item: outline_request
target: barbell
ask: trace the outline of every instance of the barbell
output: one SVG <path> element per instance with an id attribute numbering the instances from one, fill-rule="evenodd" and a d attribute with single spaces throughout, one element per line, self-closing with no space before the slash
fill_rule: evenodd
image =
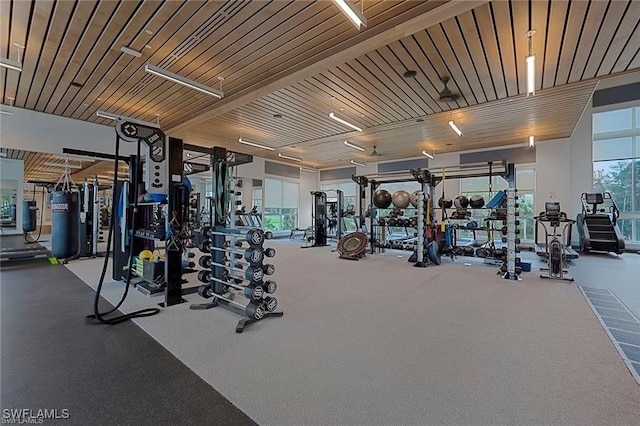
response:
<path id="1" fill-rule="evenodd" d="M 201 232 L 205 237 L 209 237 L 212 235 L 221 235 L 226 237 L 244 239 L 251 244 L 256 245 L 261 245 L 265 239 L 272 239 L 273 235 L 271 231 L 264 232 L 263 230 L 259 229 L 250 229 L 246 234 L 242 234 L 234 232 L 227 232 L 213 231 L 208 227 L 203 227 Z"/>
<path id="2" fill-rule="evenodd" d="M 259 320 L 265 317 L 266 311 L 264 304 L 258 304 L 251 302 L 246 305 L 236 302 L 230 299 L 217 294 L 212 291 L 210 286 L 200 286 L 198 289 L 198 294 L 203 297 L 207 299 L 213 297 L 224 301 L 232 305 L 237 306 L 244 309 L 247 316 L 256 320 Z"/>
<path id="3" fill-rule="evenodd" d="M 264 276 L 264 272 L 262 268 L 255 266 L 251 266 L 245 270 L 227 265 L 218 263 L 217 262 L 209 261 L 209 266 L 216 266 L 224 268 L 228 270 L 233 271 L 244 273 L 245 279 L 249 281 L 261 282 Z"/>
<path id="4" fill-rule="evenodd" d="M 262 249 L 258 248 L 253 248 L 251 247 L 243 251 L 237 250 L 233 250 L 226 248 L 221 248 L 213 246 L 208 246 L 209 250 L 212 250 L 239 255 L 245 258 L 244 259 L 253 264 L 258 264 L 264 259 L 265 253 Z"/>
<path id="5" fill-rule="evenodd" d="M 254 284 L 251 284 L 247 286 L 241 286 L 237 284 L 225 281 L 211 276 L 211 271 L 205 271 L 207 270 L 198 272 L 198 280 L 204 283 L 213 282 L 217 282 L 230 287 L 240 290 L 242 290 L 244 295 L 249 299 L 258 301 L 261 300 L 264 294 L 264 290 L 262 286 Z"/>
<path id="6" fill-rule="evenodd" d="M 233 261 L 229 260 L 225 260 L 234 266 L 226 265 L 233 269 L 231 270 L 237 270 L 244 273 L 243 266 L 247 266 L 248 270 L 252 268 L 260 269 L 267 275 L 273 275 L 275 272 L 275 266 L 272 264 L 256 265 L 250 264 L 237 260 Z M 212 261 L 211 255 L 204 255 L 199 260 L 199 265 L 206 268 L 210 268 L 212 264 L 213 265 L 219 265 Z"/>

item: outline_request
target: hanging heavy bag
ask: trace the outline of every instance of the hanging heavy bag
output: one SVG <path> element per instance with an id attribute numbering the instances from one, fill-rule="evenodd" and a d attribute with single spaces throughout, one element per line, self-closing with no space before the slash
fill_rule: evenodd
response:
<path id="1" fill-rule="evenodd" d="M 69 191 L 56 191 L 52 193 L 51 211 L 52 210 L 52 232 L 51 236 L 52 250 L 52 255 L 57 258 L 64 259 L 77 254 L 79 247 L 79 212 L 78 193 Z"/>

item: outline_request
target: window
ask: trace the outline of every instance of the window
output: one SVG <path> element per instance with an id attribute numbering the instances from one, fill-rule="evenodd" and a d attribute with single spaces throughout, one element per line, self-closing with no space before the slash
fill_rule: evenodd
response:
<path id="1" fill-rule="evenodd" d="M 265 181 L 265 198 L 264 221 L 264 229 L 270 231 L 278 231 L 296 229 L 298 222 L 299 198 L 299 183 L 291 182 L 267 178 Z"/>
<path id="2" fill-rule="evenodd" d="M 640 106 L 593 114 L 593 191 L 598 192 L 609 191 L 621 212 L 618 226 L 626 241 L 640 241 Z"/>

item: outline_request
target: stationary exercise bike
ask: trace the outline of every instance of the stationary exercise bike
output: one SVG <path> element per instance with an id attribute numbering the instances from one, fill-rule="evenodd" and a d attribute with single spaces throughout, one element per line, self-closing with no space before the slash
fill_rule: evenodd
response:
<path id="1" fill-rule="evenodd" d="M 545 231 L 546 253 L 547 268 L 540 268 L 541 272 L 540 277 L 545 278 L 570 281 L 574 281 L 573 277 L 569 275 L 564 259 L 565 246 L 562 242 L 565 238 L 565 232 L 577 221 L 567 218 L 566 212 L 561 212 L 559 202 L 545 202 L 545 211 L 533 218 L 542 225 Z M 552 231 L 550 234 L 545 222 L 549 222 Z M 561 232 L 557 229 L 563 224 Z M 551 241 L 548 240 L 551 236 Z"/>

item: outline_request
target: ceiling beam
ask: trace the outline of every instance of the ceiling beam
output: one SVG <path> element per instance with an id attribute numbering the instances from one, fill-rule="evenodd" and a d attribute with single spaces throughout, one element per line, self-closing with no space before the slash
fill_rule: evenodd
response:
<path id="1" fill-rule="evenodd" d="M 255 85 L 223 99 L 197 116 L 166 130 L 168 133 L 177 134 L 216 116 L 226 113 L 273 92 L 315 75 L 398 40 L 425 29 L 486 3 L 488 1 L 476 1 L 458 0 L 442 1 L 430 0 L 413 9 L 398 16 L 359 33 L 350 39 L 331 48 L 283 72 L 266 79 Z"/>

